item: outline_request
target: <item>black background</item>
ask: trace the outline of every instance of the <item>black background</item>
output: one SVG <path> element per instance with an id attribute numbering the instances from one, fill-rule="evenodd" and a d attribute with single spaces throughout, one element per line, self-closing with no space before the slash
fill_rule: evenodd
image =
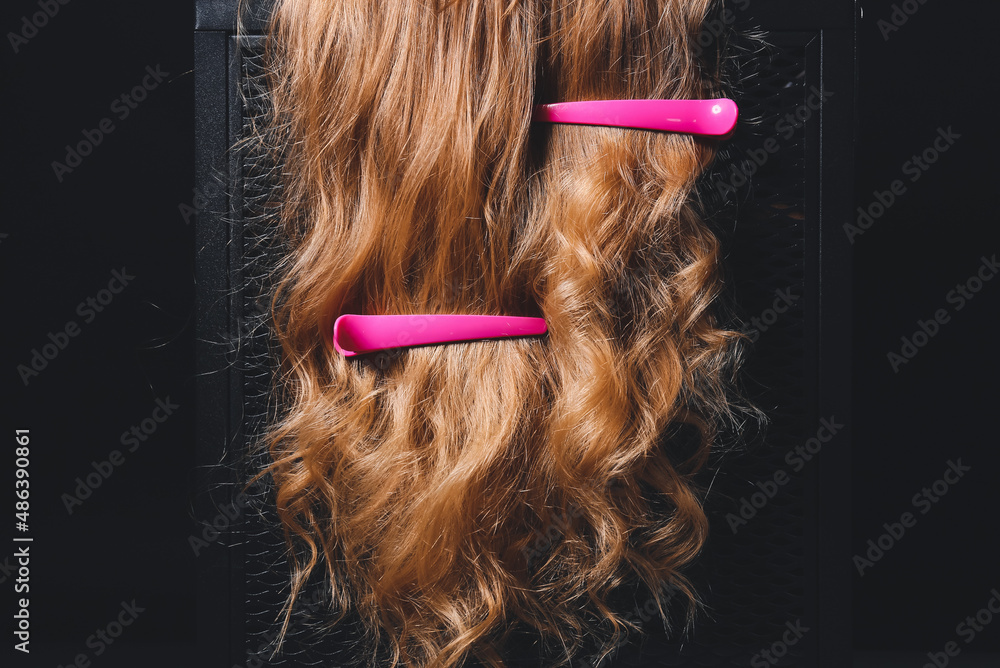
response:
<path id="1" fill-rule="evenodd" d="M 15 52 L 8 34 L 23 32 L 23 18 L 39 11 L 38 1 L 12 0 L 1 23 L 4 94 L 4 214 L 0 223 L 0 268 L 3 290 L 3 395 L 0 477 L 8 514 L 13 514 L 14 429 L 31 430 L 31 657 L 12 652 L 12 516 L 6 520 L 0 566 L 7 665 L 67 666 L 82 652 L 97 666 L 200 665 L 194 652 L 197 559 L 187 539 L 199 530 L 191 510 L 194 475 L 194 224 L 183 212 L 197 203 L 194 189 L 193 9 L 190 3 L 68 2 Z M 972 467 L 864 576 L 854 576 L 854 647 L 866 651 L 911 650 L 917 666 L 956 637 L 955 625 L 984 606 L 1000 582 L 997 506 L 997 330 L 1000 278 L 987 282 L 960 311 L 947 301 L 947 292 L 975 275 L 983 260 L 1000 252 L 996 198 L 997 123 L 992 54 L 999 11 L 995 3 L 948 3 L 928 0 L 897 30 L 885 33 L 878 23 L 892 16 L 893 2 L 866 2 L 859 28 L 859 105 L 855 205 L 866 207 L 897 178 L 907 189 L 854 243 L 853 480 L 843 482 L 844 500 L 853 504 L 855 554 L 912 506 L 911 497 L 941 477 L 951 459 Z M 910 361 L 894 372 L 886 357 L 941 307 L 952 316 Z M 115 127 L 61 182 L 51 166 L 106 117 Z M 931 145 L 941 127 L 961 136 L 915 183 L 903 169 L 904 162 Z M 82 330 L 25 385 L 18 370 L 72 320 Z M 125 461 L 69 514 L 64 498 L 117 448 Z M 87 639 L 133 601 L 144 611 L 100 656 Z M 122 433 L 152 416 L 158 398 L 178 406 L 133 453 L 121 444 Z M 110 105 L 142 82 L 147 66 L 169 74 L 122 120 Z M 88 323 L 77 307 L 107 287 L 114 270 L 136 277 Z M 963 655 L 1000 651 L 1000 618 L 963 646 Z"/>

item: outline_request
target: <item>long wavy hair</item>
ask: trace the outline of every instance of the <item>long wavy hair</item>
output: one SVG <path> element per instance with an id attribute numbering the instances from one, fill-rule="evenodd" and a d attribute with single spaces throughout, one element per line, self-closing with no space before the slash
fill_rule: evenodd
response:
<path id="1" fill-rule="evenodd" d="M 490 666 L 503 666 L 504 639 L 518 626 L 553 642 L 565 663 L 594 636 L 614 644 L 638 626 L 612 604 L 615 589 L 631 581 L 647 586 L 665 617 L 671 593 L 694 609 L 699 598 L 683 572 L 704 546 L 708 525 L 695 480 L 731 411 L 740 335 L 721 326 L 713 304 L 722 286 L 719 243 L 699 211 L 694 183 L 715 156 L 716 142 L 690 135 L 604 127 L 531 124 L 533 104 L 569 100 L 711 97 L 719 93 L 715 72 L 696 57 L 696 43 L 712 0 L 278 0 L 271 19 L 266 57 L 272 110 L 266 132 L 279 150 L 283 176 L 277 232 L 290 249 L 279 269 L 273 309 L 283 362 L 278 391 L 283 409 L 266 434 L 278 512 L 291 546 L 292 577 L 282 634 L 305 582 L 322 572 L 338 618 L 353 609 L 376 645 L 388 649 L 392 666 L 451 668 L 471 656 Z M 384 314 L 462 313 L 544 316 L 548 336 L 418 347 L 347 360 L 330 342 L 334 319 L 342 313 Z M 684 431 L 697 434 L 686 447 Z"/>

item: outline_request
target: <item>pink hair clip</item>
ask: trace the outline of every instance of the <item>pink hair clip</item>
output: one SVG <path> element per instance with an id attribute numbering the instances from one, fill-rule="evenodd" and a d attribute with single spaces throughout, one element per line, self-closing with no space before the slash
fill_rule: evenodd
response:
<path id="1" fill-rule="evenodd" d="M 345 356 L 350 356 L 392 348 L 481 339 L 528 336 L 545 334 L 548 330 L 544 318 L 488 315 L 367 315 L 345 314 L 338 317 L 334 323 L 333 340 L 334 348 Z"/>
<path id="2" fill-rule="evenodd" d="M 668 131 L 703 135 L 726 136 L 734 130 L 738 116 L 738 108 L 733 100 L 726 98 L 703 100 L 616 100 L 582 101 L 535 105 L 532 121 L 626 127 Z"/>

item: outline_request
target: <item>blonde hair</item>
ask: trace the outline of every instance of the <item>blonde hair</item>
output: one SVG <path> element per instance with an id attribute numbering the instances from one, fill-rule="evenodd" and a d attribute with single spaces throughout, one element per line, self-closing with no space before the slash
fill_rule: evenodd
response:
<path id="1" fill-rule="evenodd" d="M 708 524 L 694 480 L 728 415 L 740 335 L 720 326 L 711 307 L 721 287 L 719 245 L 694 203 L 695 181 L 715 155 L 715 142 L 694 136 L 617 128 L 531 124 L 535 103 L 592 99 L 712 97 L 718 85 L 696 57 L 696 41 L 711 0 L 460 0 L 454 1 L 278 0 L 266 48 L 272 113 L 267 133 L 279 148 L 283 173 L 278 234 L 291 245 L 278 276 L 273 323 L 284 354 L 279 392 L 286 409 L 267 432 L 277 509 L 293 548 L 292 580 L 283 634 L 296 597 L 316 569 L 324 570 L 338 619 L 353 608 L 374 640 L 389 647 L 392 665 L 450 668 L 473 656 L 489 666 L 502 666 L 503 640 L 517 624 L 557 643 L 566 662 L 594 635 L 615 643 L 636 625 L 613 607 L 610 596 L 622 583 L 638 579 L 664 607 L 664 583 L 694 607 L 698 597 L 682 573 L 704 545 Z M 430 346 L 350 360 L 333 351 L 333 320 L 346 312 L 372 314 L 462 313 L 544 316 L 548 336 Z M 683 424 L 697 428 L 697 447 L 682 453 L 674 438 Z"/>

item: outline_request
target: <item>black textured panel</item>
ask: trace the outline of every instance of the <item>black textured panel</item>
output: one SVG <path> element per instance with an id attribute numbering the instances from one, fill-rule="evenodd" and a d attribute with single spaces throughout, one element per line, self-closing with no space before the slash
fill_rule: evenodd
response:
<path id="1" fill-rule="evenodd" d="M 804 305 L 817 298 L 808 279 L 807 241 L 806 144 L 809 121 L 775 137 L 778 145 L 758 167 L 766 139 L 774 136 L 780 118 L 801 108 L 808 97 L 806 36 L 795 36 L 761 54 L 759 70 L 740 96 L 741 116 L 757 120 L 740 128 L 730 145 L 732 159 L 719 165 L 703 186 L 737 202 L 738 216 L 732 229 L 721 233 L 727 256 L 725 271 L 744 320 L 763 319 L 744 373 L 751 396 L 772 420 L 765 440 L 746 452 L 735 452 L 718 461 L 718 473 L 705 479 L 712 530 L 708 545 L 692 574 L 712 614 L 700 619 L 691 637 L 666 639 L 653 628 L 645 643 L 626 646 L 604 665 L 747 666 L 755 654 L 780 639 L 788 624 L 808 618 L 806 526 L 810 516 L 806 488 L 811 479 L 785 462 L 786 453 L 805 442 L 820 427 L 810 405 L 813 394 L 806 376 L 811 350 Z M 354 631 L 349 621 L 326 633 L 322 582 L 313 583 L 296 613 L 281 656 L 269 658 L 289 580 L 285 542 L 272 506 L 271 490 L 265 481 L 250 488 L 250 509 L 243 529 L 247 663 L 253 665 L 298 666 L 342 666 L 364 658 L 352 655 L 350 640 Z M 273 222 L 267 210 L 276 200 L 275 166 L 251 144 L 240 151 L 240 200 L 234 213 L 242 264 L 238 298 L 241 305 L 239 367 L 242 372 L 243 412 L 242 445 L 247 455 L 246 477 L 266 464 L 266 455 L 250 448 L 273 410 L 268 401 L 277 356 L 268 323 L 270 272 L 280 252 L 270 241 Z M 241 128 L 244 138 L 265 113 L 259 38 L 248 38 L 238 55 L 240 77 L 234 82 L 244 99 Z M 759 491 L 755 483 L 771 480 L 776 470 L 785 470 L 790 478 L 746 523 L 731 529 L 732 517 L 738 516 L 741 501 Z M 798 665 L 809 650 L 809 641 L 794 643 L 777 665 Z M 767 312 L 783 294 L 787 308 L 772 319 Z M 753 173 L 748 186 L 737 175 Z M 512 656 L 514 665 L 532 665 Z M 737 188 L 719 187 L 719 179 Z M 586 658 L 579 665 L 594 666 Z"/>
<path id="2" fill-rule="evenodd" d="M 250 486 L 243 541 L 245 583 L 246 665 L 305 666 L 346 666 L 351 658 L 351 620 L 346 620 L 331 633 L 323 629 L 329 606 L 321 579 L 310 583 L 297 603 L 280 655 L 271 658 L 280 626 L 280 616 L 289 588 L 289 572 L 285 541 L 273 503 L 272 486 L 266 478 Z M 279 353 L 269 320 L 273 283 L 271 277 L 276 261 L 284 251 L 274 239 L 272 209 L 280 196 L 278 167 L 255 141 L 239 146 L 241 191 L 240 218 L 242 261 L 240 345 L 239 363 L 243 380 L 243 436 L 246 455 L 245 481 L 268 464 L 267 454 L 260 445 L 260 436 L 274 410 L 271 404 L 271 391 Z M 255 121 L 258 125 L 268 112 L 261 63 L 261 38 L 248 38 L 239 50 L 240 91 L 243 105 L 240 140 L 252 136 Z"/>
<path id="3" fill-rule="evenodd" d="M 757 339 L 743 373 L 749 390 L 770 421 L 764 444 L 741 455 L 723 460 L 706 504 L 712 531 L 701 565 L 706 575 L 707 602 L 715 611 L 715 623 L 704 626 L 705 634 L 697 640 L 719 660 L 704 665 L 746 665 L 755 654 L 781 638 L 787 624 L 806 617 L 804 524 L 808 517 L 803 491 L 807 478 L 791 470 L 784 460 L 786 452 L 805 441 L 812 420 L 807 402 L 813 391 L 805 383 L 806 356 L 816 354 L 806 346 L 805 304 L 816 299 L 806 280 L 806 244 L 805 139 L 806 125 L 800 125 L 789 134 L 774 134 L 781 118 L 801 107 L 806 97 L 806 50 L 800 45 L 779 46 L 775 43 L 740 102 L 747 115 L 760 120 L 751 137 L 736 137 L 743 154 L 741 170 L 752 175 L 748 200 L 740 206 L 737 226 L 726 243 L 728 250 L 726 268 L 751 337 Z M 745 525 L 736 521 L 743 501 L 762 491 L 755 484 L 772 481 L 776 470 L 785 470 L 790 478 Z M 809 645 L 798 642 L 777 665 L 797 665 Z M 778 147 L 771 153 L 764 147 L 768 140 Z M 725 653 L 714 650 L 720 644 L 728 646 Z M 783 313 L 774 310 L 776 299 Z"/>

